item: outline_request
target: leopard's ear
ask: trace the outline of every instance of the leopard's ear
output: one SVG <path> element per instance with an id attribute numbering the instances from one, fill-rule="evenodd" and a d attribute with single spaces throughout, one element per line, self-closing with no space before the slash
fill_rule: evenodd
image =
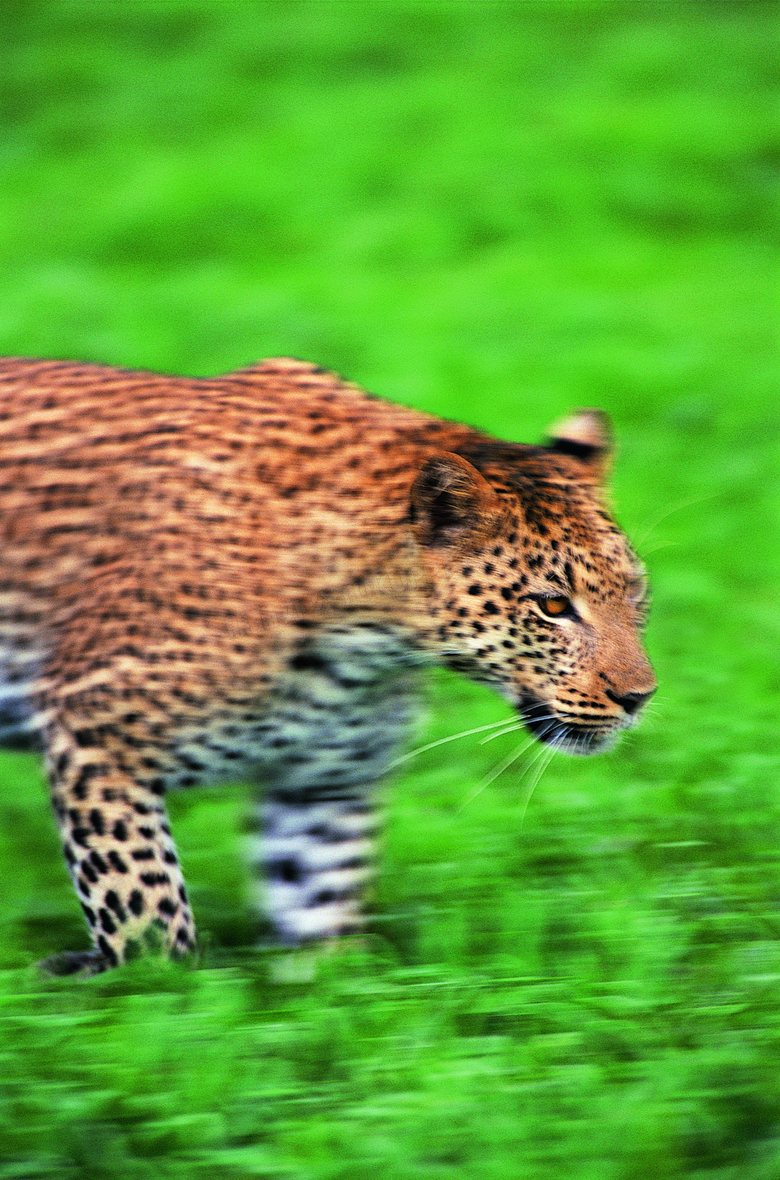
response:
<path id="1" fill-rule="evenodd" d="M 603 483 L 609 474 L 613 453 L 613 435 L 610 417 L 599 409 L 578 409 L 559 421 L 550 429 L 548 449 L 556 453 L 568 455 L 580 461 L 594 483 Z"/>
<path id="2" fill-rule="evenodd" d="M 410 520 L 415 537 L 422 544 L 430 546 L 456 545 L 469 534 L 491 532 L 497 523 L 501 508 L 498 496 L 478 470 L 466 460 L 453 453 L 443 452 L 428 459 L 422 467 L 411 489 Z"/>

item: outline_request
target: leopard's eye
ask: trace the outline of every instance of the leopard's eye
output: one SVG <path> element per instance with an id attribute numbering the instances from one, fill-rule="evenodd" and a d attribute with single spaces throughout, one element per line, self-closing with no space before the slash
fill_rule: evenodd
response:
<path id="1" fill-rule="evenodd" d="M 558 618 L 573 614 L 573 606 L 571 600 L 565 596 L 549 597 L 539 596 L 536 600 L 542 613 L 548 617 L 553 618 Z"/>

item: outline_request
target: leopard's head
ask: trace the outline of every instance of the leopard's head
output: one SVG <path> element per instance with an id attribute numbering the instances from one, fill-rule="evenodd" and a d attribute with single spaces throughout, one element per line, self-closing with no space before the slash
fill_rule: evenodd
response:
<path id="1" fill-rule="evenodd" d="M 603 486 L 611 452 L 609 419 L 598 411 L 582 410 L 554 427 L 548 447 L 534 447 L 488 442 L 457 454 L 443 452 L 430 458 L 420 472 L 412 490 L 412 525 L 429 581 L 431 603 L 437 619 L 437 649 L 444 662 L 476 680 L 492 684 L 517 708 L 527 727 L 539 740 L 571 753 L 590 754 L 609 746 L 621 730 L 633 724 L 657 685 L 640 637 L 648 607 L 644 569 L 605 506 Z"/>

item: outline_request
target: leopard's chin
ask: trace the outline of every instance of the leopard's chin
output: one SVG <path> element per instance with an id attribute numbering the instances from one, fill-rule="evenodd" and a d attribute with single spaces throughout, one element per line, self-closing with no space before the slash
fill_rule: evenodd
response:
<path id="1" fill-rule="evenodd" d="M 539 741 L 561 752 L 578 756 L 588 756 L 606 751 L 615 744 L 619 733 L 618 728 L 580 724 L 560 715 L 552 706 L 530 693 L 524 693 L 517 707 L 527 731 Z"/>

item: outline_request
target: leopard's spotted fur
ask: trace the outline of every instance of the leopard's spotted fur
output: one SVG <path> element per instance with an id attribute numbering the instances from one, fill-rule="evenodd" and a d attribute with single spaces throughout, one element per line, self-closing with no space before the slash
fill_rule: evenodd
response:
<path id="1" fill-rule="evenodd" d="M 639 642 L 644 584 L 636 560 L 603 506 L 599 488 L 608 444 L 603 417 L 585 410 L 561 427 L 548 448 L 517 445 L 377 399 L 306 363 L 279 359 L 218 379 L 193 380 L 57 362 L 0 361 L 0 741 L 37 740 L 44 749 L 67 860 L 95 941 L 95 952 L 66 957 L 61 969 L 101 970 L 153 936 L 172 954 L 192 949 L 196 934 L 163 803 L 166 790 L 230 776 L 267 784 L 257 813 L 254 859 L 268 879 L 267 909 L 280 937 L 294 942 L 349 930 L 358 925 L 361 888 L 370 870 L 375 788 L 397 749 L 413 712 L 415 668 L 436 661 L 498 688 L 541 739 L 574 752 L 595 752 L 631 721 L 655 684 Z"/>

